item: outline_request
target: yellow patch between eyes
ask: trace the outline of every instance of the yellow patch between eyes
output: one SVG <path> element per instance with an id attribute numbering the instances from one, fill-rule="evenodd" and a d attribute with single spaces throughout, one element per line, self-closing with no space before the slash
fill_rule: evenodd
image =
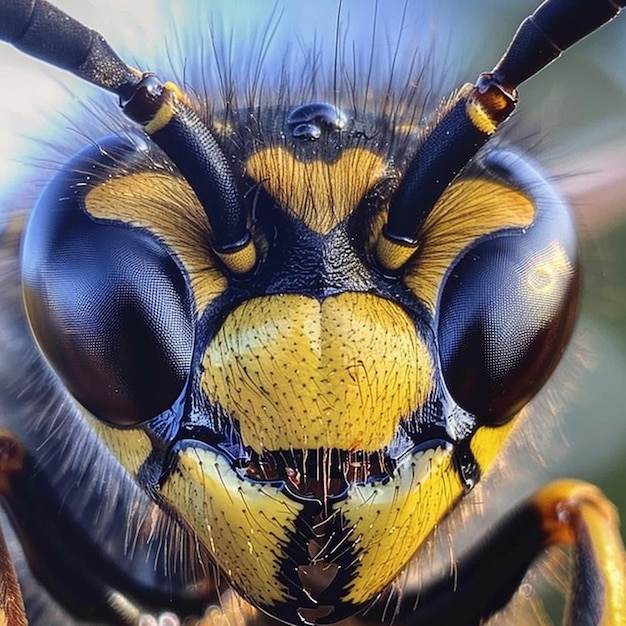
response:
<path id="1" fill-rule="evenodd" d="M 283 209 L 303 221 L 310 229 L 322 234 L 327 234 L 353 211 L 366 193 L 383 177 L 386 167 L 385 161 L 379 156 L 367 150 L 355 148 L 345 150 L 336 162 L 330 164 L 320 160 L 306 162 L 298 161 L 288 150 L 278 147 L 263 150 L 252 155 L 246 163 L 246 172 L 253 179 L 261 183 Z"/>
<path id="2" fill-rule="evenodd" d="M 162 487 L 161 494 L 165 501 L 173 506 L 194 531 L 227 576 L 247 598 L 258 605 L 265 606 L 285 601 L 288 591 L 278 578 L 284 550 L 291 536 L 295 535 L 295 522 L 303 506 L 288 498 L 278 489 L 270 485 L 255 484 L 239 478 L 222 456 L 202 448 L 188 448 L 179 453 L 177 467 Z"/>
<path id="3" fill-rule="evenodd" d="M 432 386 L 433 364 L 427 347 L 407 315 L 397 304 L 368 293 L 343 293 L 320 302 L 314 298 L 294 294 L 267 296 L 247 301 L 232 312 L 208 347 L 203 359 L 202 388 L 210 400 L 219 403 L 239 423 L 244 444 L 257 451 L 325 448 L 376 452 L 390 444 L 401 419 L 423 403 Z"/>
<path id="4" fill-rule="evenodd" d="M 211 231 L 204 211 L 188 183 L 178 177 L 152 172 L 141 172 L 107 180 L 98 185 L 88 192 L 85 202 L 87 212 L 95 218 L 116 220 L 145 229 L 158 237 L 173 252 L 188 274 L 194 295 L 196 310 L 199 313 L 226 288 L 226 280 L 216 266 L 214 255 L 209 244 Z"/>

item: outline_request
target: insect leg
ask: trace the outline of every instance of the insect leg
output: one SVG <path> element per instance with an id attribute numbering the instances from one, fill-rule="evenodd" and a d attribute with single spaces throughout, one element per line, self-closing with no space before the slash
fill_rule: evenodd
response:
<path id="1" fill-rule="evenodd" d="M 614 507 L 595 486 L 580 481 L 562 480 L 547 485 L 500 522 L 484 541 L 457 563 L 454 577 L 439 580 L 417 593 L 405 593 L 396 609 L 398 615 L 393 622 L 405 626 L 432 626 L 452 624 L 456 626 L 477 626 L 506 605 L 514 594 L 532 563 L 544 550 L 553 545 L 571 546 L 574 550 L 575 568 L 571 592 L 564 620 L 565 626 L 608 626 L 626 623 L 626 555 L 619 531 L 619 524 Z M 388 618 L 382 601 L 362 618 L 372 623 Z"/>
<path id="2" fill-rule="evenodd" d="M 618 516 L 614 505 L 606 499 L 597 487 L 583 482 L 563 480 L 551 483 L 538 492 L 531 501 L 540 513 L 547 544 L 573 545 L 575 557 L 574 578 L 564 621 L 566 625 L 599 624 L 608 626 L 626 623 L 626 556 L 620 533 Z"/>

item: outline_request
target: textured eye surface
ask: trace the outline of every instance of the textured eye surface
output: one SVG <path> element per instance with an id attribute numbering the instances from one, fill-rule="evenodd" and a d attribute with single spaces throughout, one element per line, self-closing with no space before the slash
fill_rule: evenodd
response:
<path id="1" fill-rule="evenodd" d="M 130 425 L 152 418 L 170 407 L 182 392 L 189 371 L 193 341 L 192 306 L 186 281 L 179 267 L 161 243 L 143 231 L 124 224 L 94 221 L 84 210 L 85 186 L 77 178 L 93 181 L 93 176 L 75 173 L 100 167 L 92 158 L 93 148 L 78 156 L 57 176 L 42 196 L 32 216 L 22 250 L 24 295 L 29 321 L 41 349 L 72 395 L 97 418 L 119 425 Z"/>
<path id="2" fill-rule="evenodd" d="M 476 415 L 483 424 L 501 424 L 514 416 L 541 388 L 556 366 L 570 337 L 575 319 L 578 288 L 578 273 L 575 232 L 565 205 L 531 166 L 509 153 L 496 153 L 489 158 L 500 174 L 509 175 L 508 165 L 513 161 L 516 167 L 513 182 L 532 200 L 536 210 L 535 220 L 529 228 L 502 231 L 475 245 L 460 258 L 447 277 L 439 304 L 438 336 L 443 375 L 449 390 L 460 406 Z"/>

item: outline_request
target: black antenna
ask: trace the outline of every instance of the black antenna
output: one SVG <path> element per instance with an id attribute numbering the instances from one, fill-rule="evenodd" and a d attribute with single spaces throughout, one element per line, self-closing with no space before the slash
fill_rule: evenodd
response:
<path id="1" fill-rule="evenodd" d="M 454 107 L 446 114 L 420 146 L 411 161 L 397 191 L 391 200 L 387 224 L 377 242 L 376 257 L 386 270 L 399 270 L 417 250 L 419 229 L 447 186 L 470 161 L 496 130 L 512 113 L 518 102 L 517 87 L 560 56 L 562 52 L 615 17 L 626 4 L 626 0 L 547 0 L 522 23 L 506 52 L 492 72 L 481 74 L 475 85 L 464 86 Z"/>
<path id="2" fill-rule="evenodd" d="M 150 73 L 143 73 L 126 65 L 111 48 L 103 37 L 44 0 L 3 0 L 0 4 L 0 39 L 5 40 L 29 55 L 66 70 L 93 84 L 116 94 L 125 113 L 136 122 L 140 123 L 155 142 L 172 159 L 194 191 L 206 213 L 213 232 L 213 248 L 231 272 L 242 274 L 252 270 L 256 262 L 256 254 L 251 235 L 247 227 L 247 214 L 243 207 L 232 169 L 213 135 L 188 104 L 186 96 L 173 83 L 163 83 Z"/>

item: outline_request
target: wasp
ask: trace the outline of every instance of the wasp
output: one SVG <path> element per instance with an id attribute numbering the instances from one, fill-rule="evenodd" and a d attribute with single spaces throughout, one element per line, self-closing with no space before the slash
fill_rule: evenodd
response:
<path id="1" fill-rule="evenodd" d="M 57 170 L 34 204 L 26 226 L 13 219 L 3 227 L 3 276 L 14 287 L 3 296 L 3 375 L 0 487 L 3 504 L 31 571 L 63 615 L 99 623 L 148 624 L 160 612 L 163 624 L 203 613 L 208 624 L 222 619 L 328 625 L 348 619 L 405 624 L 479 624 L 506 606 L 534 560 L 552 545 L 573 546 L 575 574 L 566 618 L 577 625 L 626 623 L 626 563 L 614 508 L 598 489 L 579 480 L 550 482 L 505 516 L 474 549 L 454 557 L 454 572 L 430 579 L 420 551 L 489 471 L 560 360 L 574 329 L 581 286 L 577 234 L 567 204 L 533 160 L 501 138 L 524 83 L 621 11 L 623 0 L 548 0 L 524 21 L 496 66 L 428 109 L 424 105 L 417 53 L 392 52 L 382 78 L 374 45 L 363 62 L 346 40 L 338 3 L 330 73 L 316 44 L 285 49 L 272 81 L 262 71 L 273 62 L 271 22 L 261 37 L 257 59 L 246 59 L 247 76 L 234 76 L 238 47 L 216 42 L 217 28 L 200 51 L 211 58 L 198 74 L 173 82 L 125 63 L 102 36 L 44 0 L 13 0 L 0 5 L 0 39 L 117 96 L 122 112 L 96 108 L 108 133 L 91 139 Z M 6 624 L 24 624 L 26 617 L 15 573 L 4 549 L 2 607 Z M 52 608 L 26 598 L 31 620 L 51 624 Z M 418 590 L 399 581 L 411 563 L 425 580 Z M 240 612 L 227 613 L 227 589 L 242 600 Z M 401 30 L 415 25 L 405 4 Z M 204 72 L 215 69 L 215 90 Z"/>

